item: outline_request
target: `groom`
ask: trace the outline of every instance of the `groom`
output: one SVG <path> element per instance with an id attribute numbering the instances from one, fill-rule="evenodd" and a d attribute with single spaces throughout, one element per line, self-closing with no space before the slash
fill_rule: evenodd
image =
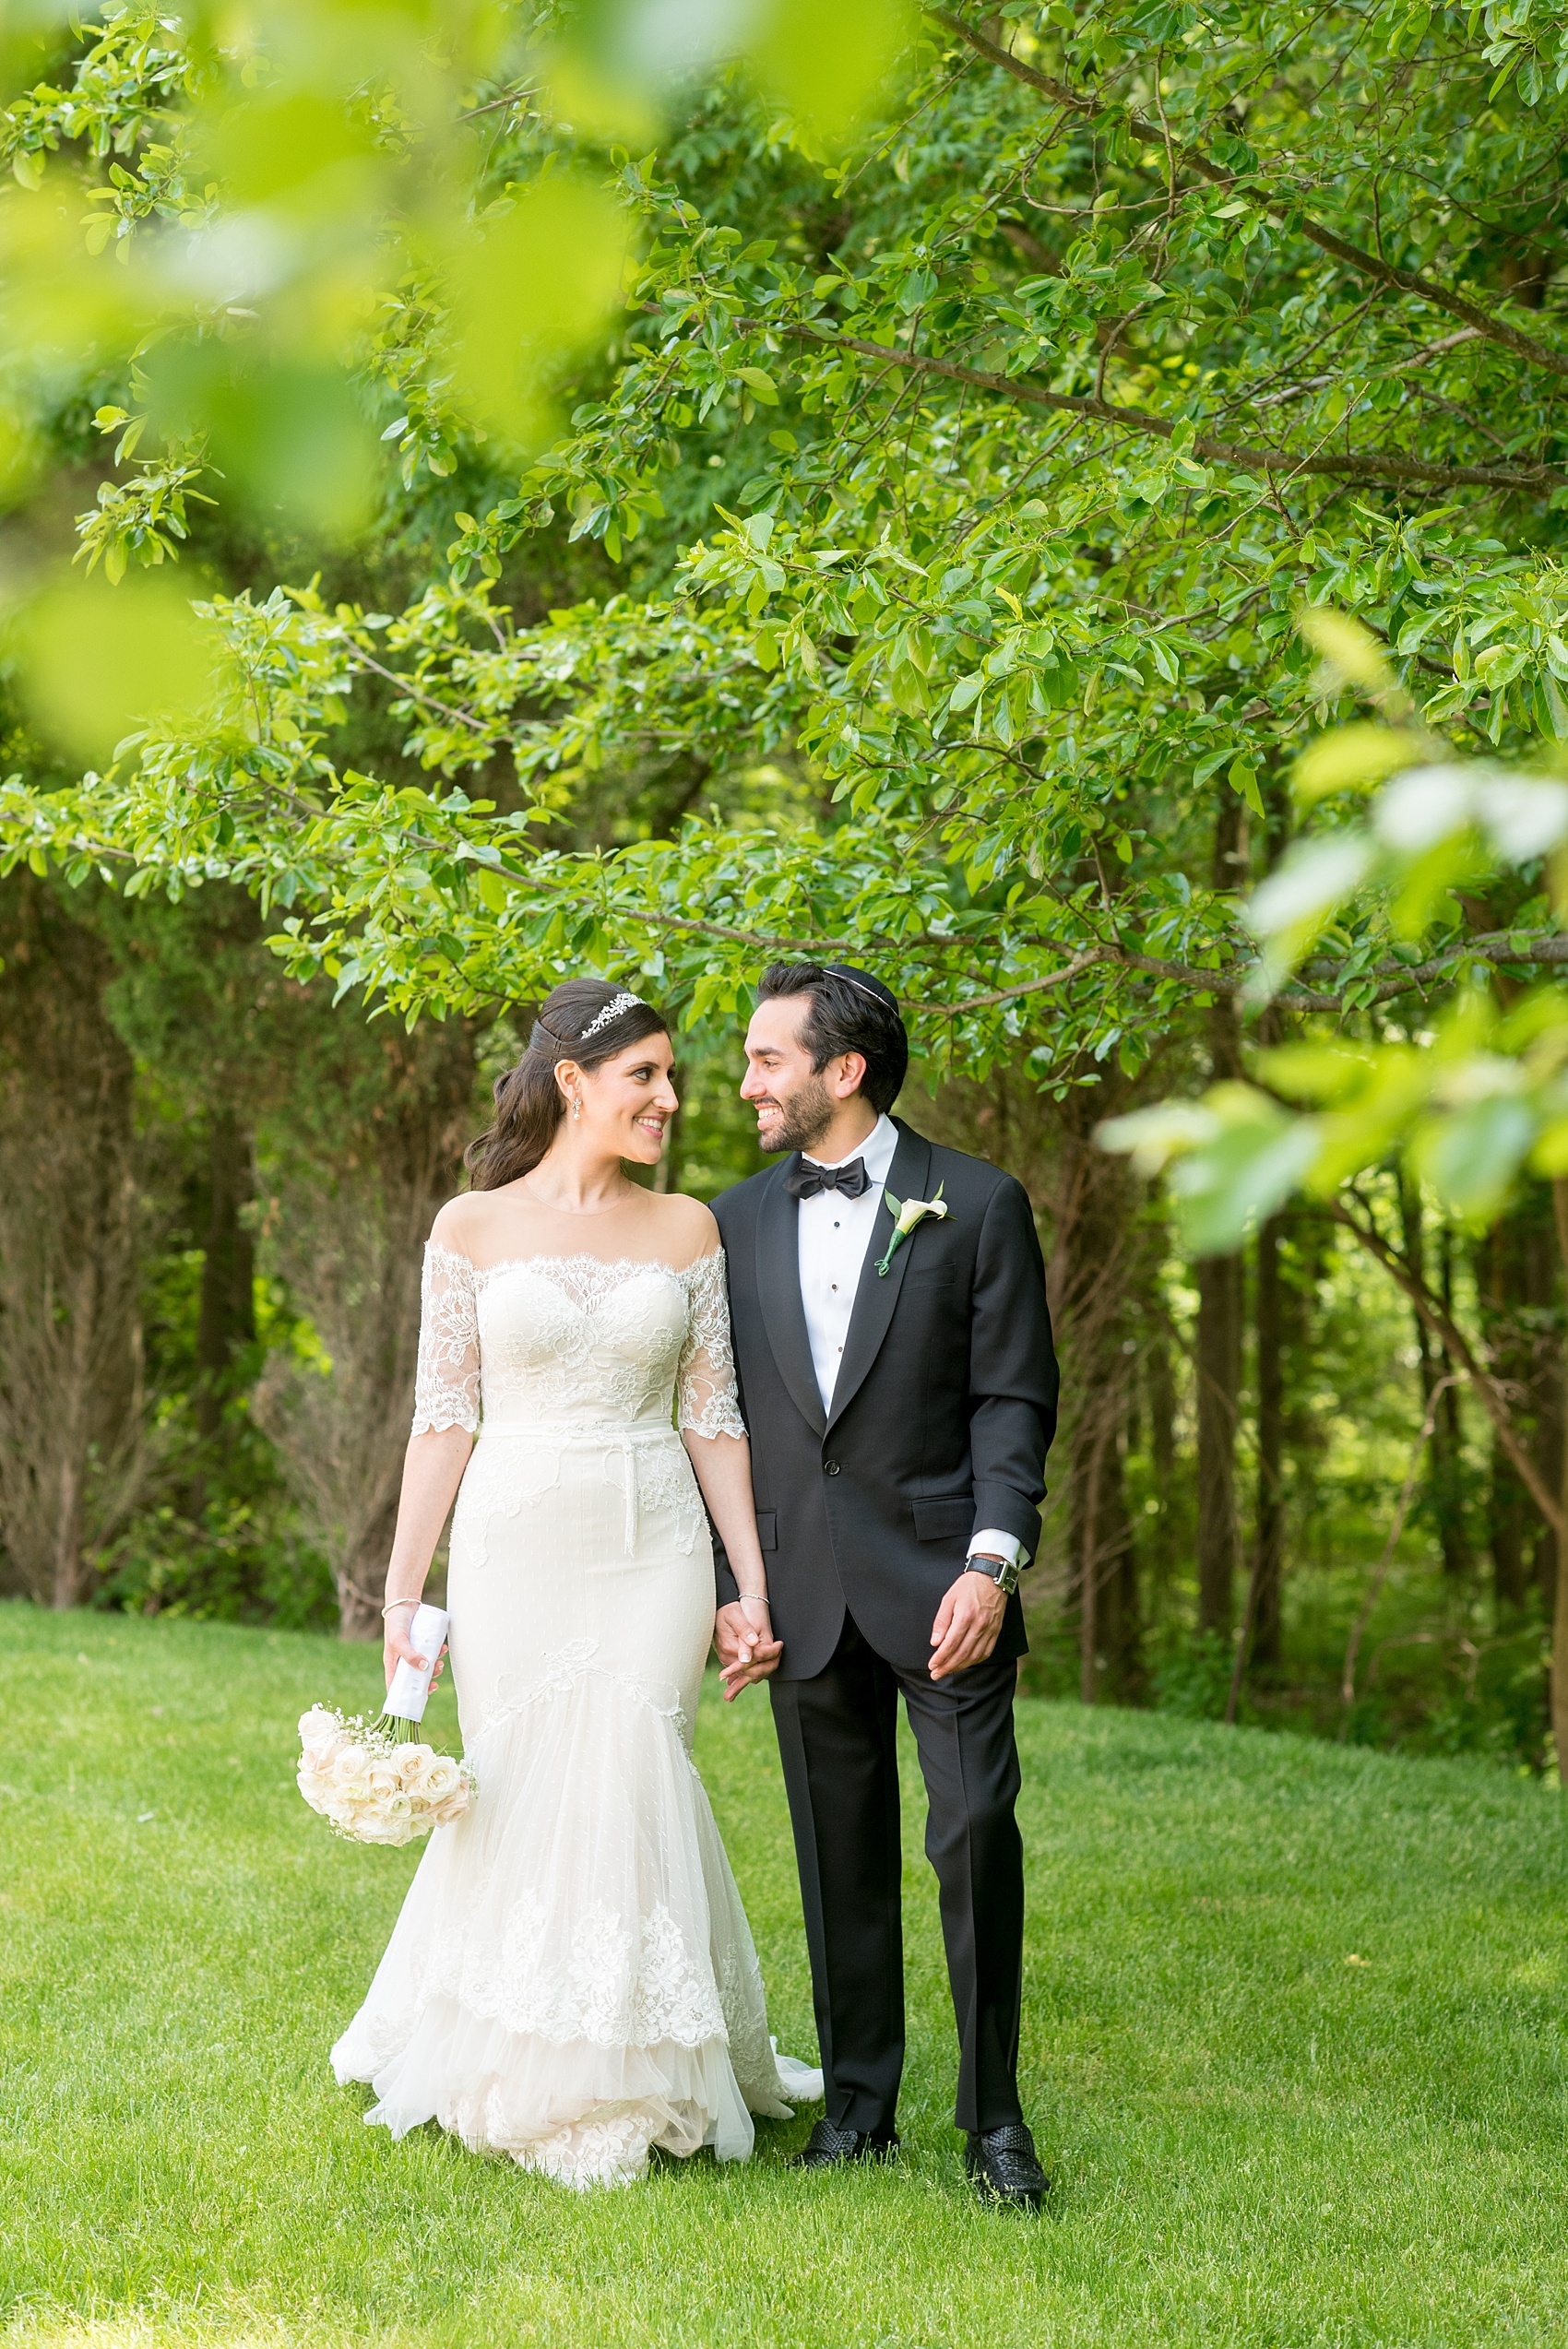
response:
<path id="1" fill-rule="evenodd" d="M 807 963 L 770 967 L 747 1036 L 743 1097 L 755 1107 L 762 1148 L 790 1156 L 714 1202 L 728 1258 L 735 1349 L 779 1666 L 770 1688 L 800 1869 L 827 2109 L 796 2164 L 815 2169 L 893 2153 L 904 2040 L 896 1710 L 903 1694 L 929 1798 L 926 1852 L 935 1869 L 960 2049 L 956 2122 L 968 2132 L 968 2169 L 983 2198 L 1034 2208 L 1047 2188 L 1016 2094 L 1024 1895 L 1013 1711 L 1016 1660 L 1027 1646 L 1016 1584 L 1039 1538 L 1044 1458 L 1054 1429 L 1057 1382 L 1040 1253 L 1027 1196 L 1017 1181 L 981 1161 L 930 1143 L 888 1114 L 908 1069 L 908 1040 L 894 995 L 863 970 Z M 732 1662 L 751 1641 L 727 1560 L 716 1543 L 720 1660 Z M 893 1203 L 935 1203 L 897 1246 Z"/>

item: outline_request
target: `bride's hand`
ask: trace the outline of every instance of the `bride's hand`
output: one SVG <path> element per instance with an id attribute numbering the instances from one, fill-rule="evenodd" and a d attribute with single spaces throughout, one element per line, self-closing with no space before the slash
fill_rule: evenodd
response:
<path id="1" fill-rule="evenodd" d="M 776 1670 L 782 1654 L 782 1643 L 774 1638 L 767 1601 L 763 1598 L 745 1598 L 718 1609 L 715 1619 L 715 1642 L 719 1652 L 726 1702 L 733 1702 L 744 1688 L 768 1677 Z"/>
<path id="2" fill-rule="evenodd" d="M 406 1633 L 412 1619 L 412 1609 L 401 1609 L 398 1614 L 385 1619 L 384 1650 L 385 1686 L 388 1691 L 398 1665 L 405 1662 L 417 1671 L 423 1672 L 425 1659 L 410 1643 Z M 444 1644 L 430 1679 L 431 1690 L 434 1688 L 442 1674 L 447 1651 Z"/>

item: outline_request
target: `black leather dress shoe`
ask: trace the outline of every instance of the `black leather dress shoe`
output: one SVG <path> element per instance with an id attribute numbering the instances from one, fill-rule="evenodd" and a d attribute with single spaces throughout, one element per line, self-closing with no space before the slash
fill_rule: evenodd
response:
<path id="1" fill-rule="evenodd" d="M 887 2160 L 897 2152 L 899 2142 L 896 2129 L 870 2132 L 837 2128 L 824 2118 L 815 2123 L 806 2146 L 790 2158 L 786 2165 L 793 2169 L 818 2170 L 867 2160 Z"/>
<path id="2" fill-rule="evenodd" d="M 965 2164 L 980 2198 L 1019 2209 L 1039 2209 L 1050 2183 L 1037 2159 L 1030 2130 L 1019 2121 L 985 2131 L 968 2131 Z"/>

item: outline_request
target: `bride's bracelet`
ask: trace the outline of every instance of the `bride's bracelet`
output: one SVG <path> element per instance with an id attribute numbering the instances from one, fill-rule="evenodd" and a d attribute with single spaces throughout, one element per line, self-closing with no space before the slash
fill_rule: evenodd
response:
<path id="1" fill-rule="evenodd" d="M 381 1615 L 383 1619 L 398 1608 L 409 1607 L 418 1608 L 422 1601 L 416 1598 L 406 1598 L 387 1603 L 381 1608 Z"/>
<path id="2" fill-rule="evenodd" d="M 743 1604 L 747 1602 L 759 1603 L 766 1607 L 770 1606 L 766 1592 L 755 1593 L 738 1592 L 738 1600 Z"/>

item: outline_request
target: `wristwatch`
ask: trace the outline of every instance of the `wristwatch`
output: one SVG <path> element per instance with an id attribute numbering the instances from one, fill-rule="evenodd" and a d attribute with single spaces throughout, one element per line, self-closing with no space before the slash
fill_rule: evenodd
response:
<path id="1" fill-rule="evenodd" d="M 985 1553 L 978 1553 L 970 1556 L 967 1561 L 966 1571 L 981 1573 L 992 1581 L 1004 1596 L 1010 1596 L 1017 1589 L 1021 1570 L 1021 1562 L 1017 1558 L 1008 1561 Z"/>

